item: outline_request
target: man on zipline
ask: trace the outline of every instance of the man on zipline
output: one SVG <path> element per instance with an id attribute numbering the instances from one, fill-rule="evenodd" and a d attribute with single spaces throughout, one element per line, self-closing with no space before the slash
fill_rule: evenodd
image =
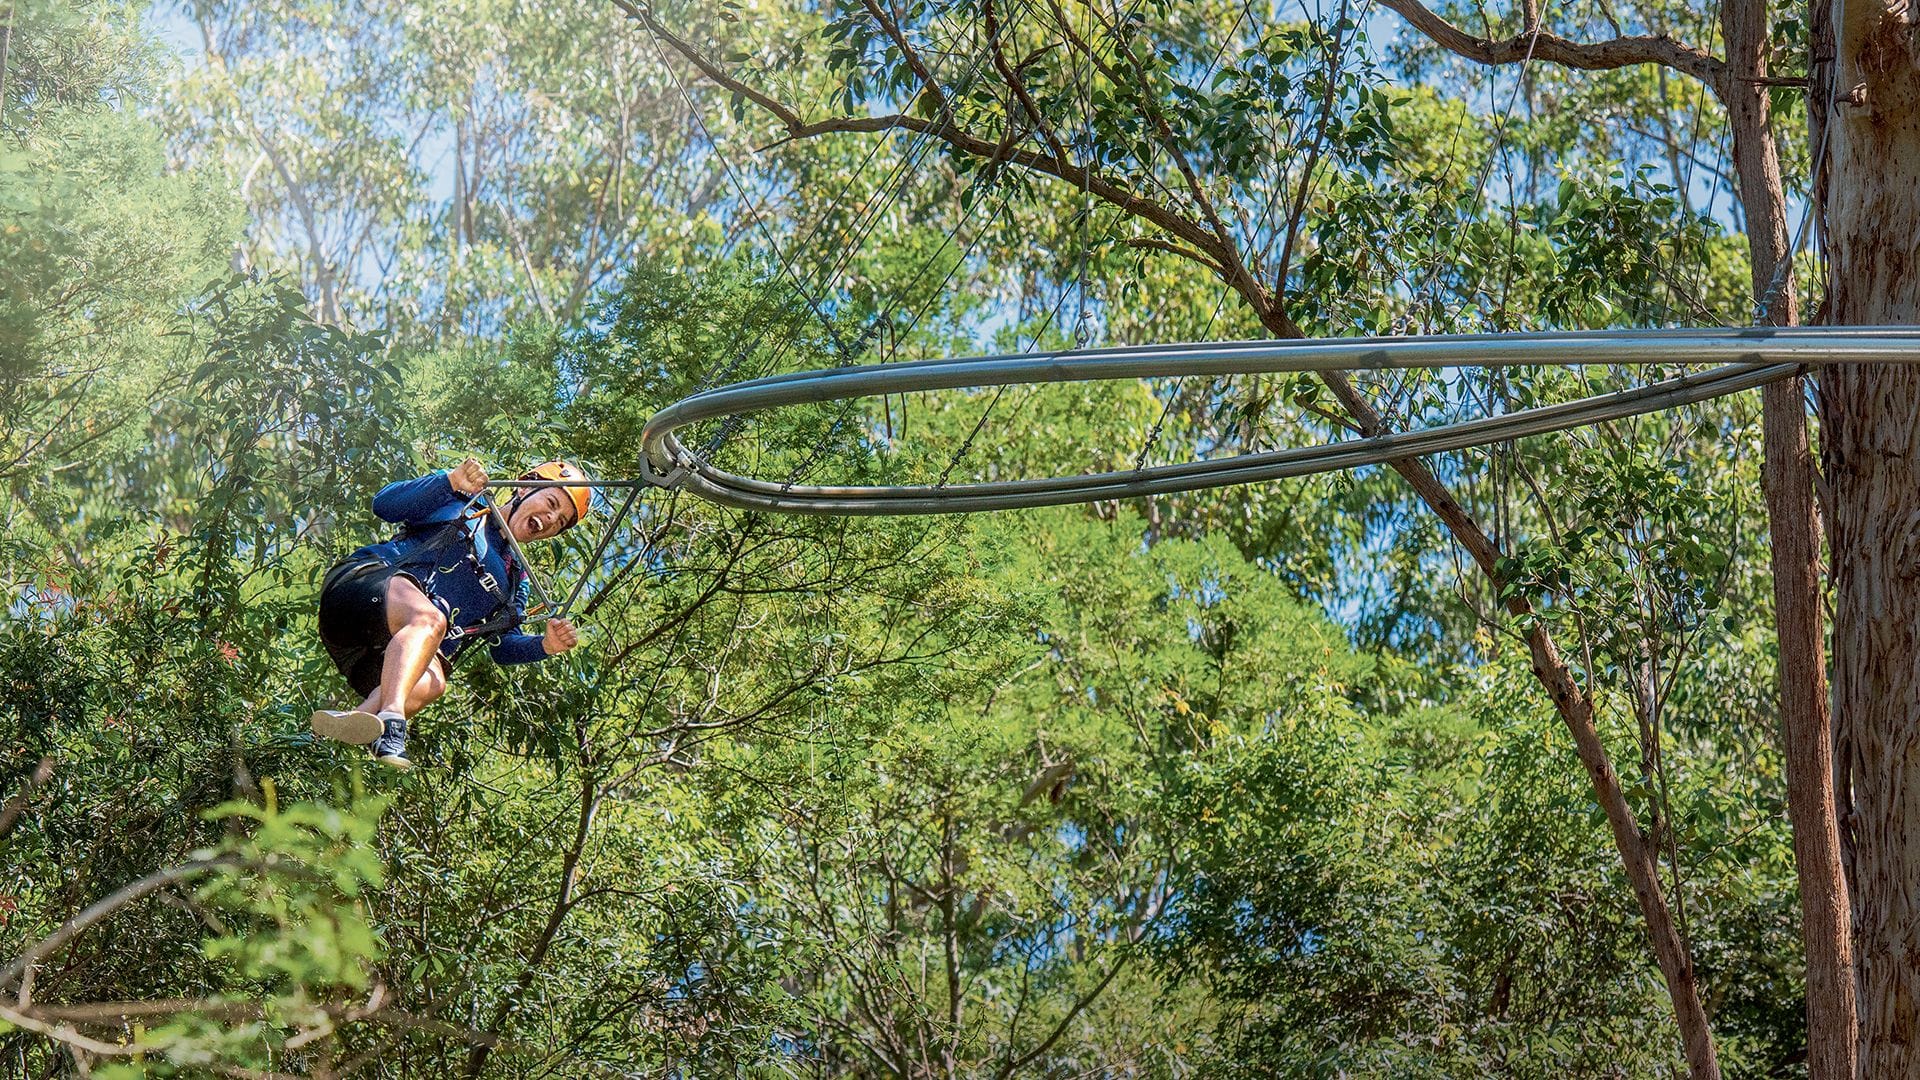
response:
<path id="1" fill-rule="evenodd" d="M 368 744 L 376 760 L 401 770 L 411 766 L 404 753 L 408 718 L 444 693 L 453 661 L 474 638 L 487 637 L 496 663 L 527 664 L 567 651 L 577 645 L 577 631 L 567 619 L 549 619 L 543 636 L 517 633 L 528 596 L 529 570 L 515 555 L 514 543 L 551 538 L 577 524 L 590 510 L 589 486 L 554 486 L 523 490 L 497 511 L 487 501 L 488 476 L 476 459 L 468 458 L 453 470 L 389 484 L 373 498 L 373 511 L 383 520 L 405 526 L 395 538 L 359 549 L 327 571 L 319 601 L 319 634 L 336 667 L 364 699 L 356 710 L 315 710 L 311 722 L 315 734 L 355 744 Z M 586 474 L 569 462 L 551 461 L 534 468 L 523 480 L 587 480 Z M 512 538 L 502 536 L 499 521 L 504 521 Z"/>

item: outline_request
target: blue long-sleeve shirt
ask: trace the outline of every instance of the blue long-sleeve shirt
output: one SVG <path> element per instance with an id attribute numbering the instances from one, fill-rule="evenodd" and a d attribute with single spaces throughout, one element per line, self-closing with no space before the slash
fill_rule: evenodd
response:
<path id="1" fill-rule="evenodd" d="M 526 568 L 514 561 L 511 549 L 488 515 L 461 521 L 467 538 L 434 549 L 431 542 L 442 530 L 431 527 L 460 519 L 469 499 L 454 490 L 445 471 L 387 485 L 373 498 L 373 511 L 385 521 L 416 527 L 385 542 L 362 547 L 355 556 L 372 556 L 429 584 L 428 597 L 454 627 L 471 627 L 511 614 L 515 626 L 526 604 L 529 590 Z M 503 631 L 489 634 L 491 657 L 501 664 L 527 664 L 547 658 L 542 636 Z M 440 653 L 450 663 L 472 638 L 452 635 L 441 642 Z M 481 573 L 489 574 L 506 596 L 505 603 L 482 583 Z M 487 506 L 484 495 L 474 508 Z"/>

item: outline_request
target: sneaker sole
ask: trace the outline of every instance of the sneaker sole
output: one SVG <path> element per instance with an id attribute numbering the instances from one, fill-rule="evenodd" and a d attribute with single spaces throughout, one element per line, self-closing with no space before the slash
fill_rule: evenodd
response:
<path id="1" fill-rule="evenodd" d="M 384 723 L 373 714 L 356 710 L 347 711 L 317 710 L 311 716 L 312 731 L 318 736 L 356 745 L 366 745 L 383 735 Z"/>
<path id="2" fill-rule="evenodd" d="M 412 763 L 404 757 L 389 754 L 376 756 L 375 761 L 399 771 L 406 771 L 412 769 Z"/>

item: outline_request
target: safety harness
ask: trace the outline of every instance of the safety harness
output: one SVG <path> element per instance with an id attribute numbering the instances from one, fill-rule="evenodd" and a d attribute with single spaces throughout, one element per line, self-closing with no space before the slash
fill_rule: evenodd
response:
<path id="1" fill-rule="evenodd" d="M 528 574 L 516 545 L 508 544 L 503 551 L 508 578 L 504 586 L 487 568 L 474 550 L 468 523 L 497 513 L 490 504 L 474 509 L 484 496 L 476 494 L 459 513 L 448 521 L 423 525 L 409 524 L 401 531 L 401 538 L 419 540 L 418 546 L 412 549 L 407 560 L 408 567 L 425 558 L 429 569 L 420 583 L 431 598 L 434 581 L 442 569 L 440 563 L 442 554 L 457 543 L 461 544 L 464 556 L 482 588 L 497 601 L 494 611 L 486 620 L 464 626 L 450 625 L 443 640 L 454 641 L 515 628 L 526 620 L 526 615 L 513 612 L 513 601 L 521 580 Z"/>

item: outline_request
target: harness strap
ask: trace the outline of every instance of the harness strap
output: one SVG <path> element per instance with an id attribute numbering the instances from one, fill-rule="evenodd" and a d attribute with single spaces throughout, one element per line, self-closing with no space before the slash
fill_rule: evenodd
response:
<path id="1" fill-rule="evenodd" d="M 470 636 L 482 636 L 515 627 L 523 620 L 511 613 L 512 598 L 526 572 L 517 556 L 517 547 L 510 544 L 504 552 L 503 562 L 507 565 L 508 581 L 504 589 L 499 581 L 484 565 L 473 549 L 468 523 L 477 519 L 484 519 L 495 512 L 489 505 L 473 509 L 485 496 L 481 493 L 474 496 L 454 518 L 425 527 L 409 524 L 402 530 L 402 535 L 432 533 L 409 558 L 409 563 L 423 554 L 431 557 L 428 561 L 430 568 L 423 582 L 431 594 L 432 585 L 440 570 L 440 554 L 459 541 L 467 541 L 464 554 L 475 570 L 478 582 L 496 601 L 496 613 L 502 606 L 509 609 L 505 616 L 494 616 L 467 626 L 450 626 L 444 639 L 457 641 Z"/>

